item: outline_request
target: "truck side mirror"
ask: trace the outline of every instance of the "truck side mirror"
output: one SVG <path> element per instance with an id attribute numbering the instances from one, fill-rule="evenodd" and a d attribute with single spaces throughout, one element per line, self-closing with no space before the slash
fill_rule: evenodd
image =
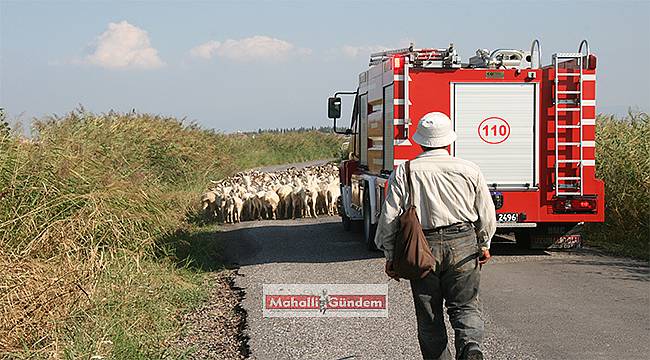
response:
<path id="1" fill-rule="evenodd" d="M 330 97 L 328 100 L 328 117 L 333 119 L 337 119 L 341 117 L 341 98 L 339 97 Z"/>

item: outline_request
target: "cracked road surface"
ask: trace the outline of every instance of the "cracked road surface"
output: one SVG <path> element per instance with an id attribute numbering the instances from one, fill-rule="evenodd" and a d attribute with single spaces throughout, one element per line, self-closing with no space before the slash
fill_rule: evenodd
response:
<path id="1" fill-rule="evenodd" d="M 361 235 L 343 230 L 338 217 L 310 219 L 247 222 L 225 227 L 220 236 L 224 242 L 227 258 L 241 267 L 234 283 L 246 292 L 242 306 L 247 312 L 247 332 L 252 359 L 419 359 L 414 312 L 409 282 L 389 280 L 383 273 L 384 260 L 381 253 L 368 251 L 360 240 Z M 647 263 L 601 255 L 589 249 L 569 252 L 518 251 L 511 242 L 495 239 L 492 246 L 494 258 L 482 271 L 481 297 L 486 323 L 486 336 L 484 347 L 487 359 L 643 359 L 650 353 L 650 271 Z M 262 286 L 266 283 L 389 283 L 388 318 L 263 318 L 261 306 Z M 453 348 L 453 335 L 449 329 L 450 347 Z"/>

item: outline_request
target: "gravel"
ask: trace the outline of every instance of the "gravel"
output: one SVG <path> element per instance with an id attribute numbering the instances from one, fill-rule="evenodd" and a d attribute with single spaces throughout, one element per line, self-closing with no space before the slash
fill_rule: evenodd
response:
<path id="1" fill-rule="evenodd" d="M 249 353 L 246 338 L 242 331 L 245 324 L 245 313 L 240 304 L 243 294 L 233 283 L 234 271 L 227 270 L 210 274 L 205 285 L 210 287 L 208 300 L 203 306 L 184 316 L 182 322 L 187 325 L 183 335 L 175 344 L 176 348 L 185 350 L 188 357 L 194 359 L 245 359 Z"/>

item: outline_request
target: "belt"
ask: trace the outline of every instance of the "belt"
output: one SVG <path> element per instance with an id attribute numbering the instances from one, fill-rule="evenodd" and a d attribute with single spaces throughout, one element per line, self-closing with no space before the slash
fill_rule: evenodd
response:
<path id="1" fill-rule="evenodd" d="M 446 226 L 438 227 L 431 229 L 423 229 L 424 235 L 439 234 L 448 233 L 458 233 L 468 231 L 473 229 L 472 223 L 468 222 L 461 222 Z"/>

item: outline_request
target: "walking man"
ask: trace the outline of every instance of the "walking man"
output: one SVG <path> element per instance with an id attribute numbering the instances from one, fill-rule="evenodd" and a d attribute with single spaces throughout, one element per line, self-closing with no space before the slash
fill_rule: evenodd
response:
<path id="1" fill-rule="evenodd" d="M 399 227 L 399 217 L 409 205 L 413 203 L 435 260 L 435 268 L 422 279 L 410 281 L 416 310 L 419 343 L 423 359 L 451 359 L 443 313 L 443 298 L 455 335 L 456 359 L 479 360 L 483 359 L 481 348 L 484 332 L 484 321 L 482 317 L 478 298 L 481 266 L 490 259 L 490 243 L 496 229 L 495 209 L 485 180 L 477 165 L 450 155 L 447 149 L 456 139 L 449 116 L 439 112 L 433 112 L 425 115 L 420 121 L 413 140 L 422 147 L 423 152 L 410 162 L 410 174 L 413 187 L 410 200 L 404 164 L 399 165 L 389 178 L 389 188 L 379 221 L 375 241 L 378 247 L 384 251 L 386 258 L 385 271 L 389 277 L 399 279 L 392 266 L 394 246 Z"/>

